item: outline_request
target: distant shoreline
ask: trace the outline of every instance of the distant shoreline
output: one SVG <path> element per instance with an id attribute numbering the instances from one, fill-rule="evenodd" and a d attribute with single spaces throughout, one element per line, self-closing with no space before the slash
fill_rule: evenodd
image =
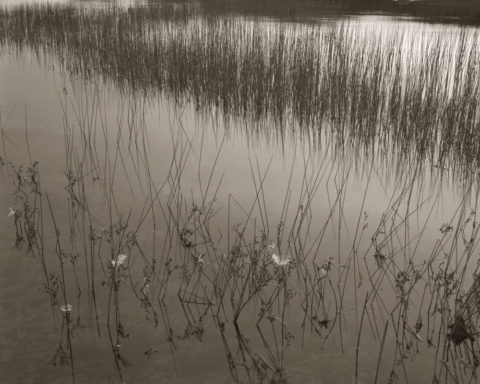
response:
<path id="1" fill-rule="evenodd" d="M 424 17 L 455 17 L 465 19 L 480 21 L 480 2 L 466 1 L 461 1 L 456 3 L 444 1 L 420 1 L 416 2 L 412 2 L 407 4 L 393 4 L 391 11 L 395 13 L 401 13 Z"/>
<path id="2" fill-rule="evenodd" d="M 199 0 L 198 2 L 220 11 L 236 11 L 244 13 L 281 16 L 286 17 L 317 16 L 335 14 L 373 12 L 380 12 L 390 15 L 407 15 L 446 22 L 460 22 L 480 24 L 480 1 L 444 1 L 424 0 L 410 1 L 402 0 L 394 2 L 393 0 L 270 0 Z"/>

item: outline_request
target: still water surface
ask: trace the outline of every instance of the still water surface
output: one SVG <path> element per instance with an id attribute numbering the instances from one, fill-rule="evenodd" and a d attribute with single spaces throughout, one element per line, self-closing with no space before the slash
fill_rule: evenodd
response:
<path id="1" fill-rule="evenodd" d="M 15 227 L 8 208 L 22 210 L 22 202 L 14 199 L 16 175 L 2 167 L 0 242 L 2 261 L 0 284 L 0 383 L 127 382 L 260 382 L 269 378 L 295 383 L 373 382 L 378 368 L 379 382 L 393 380 L 417 382 L 439 376 L 445 381 L 452 380 L 435 357 L 448 343 L 446 325 L 454 317 L 452 299 L 439 300 L 434 279 L 449 259 L 456 277 L 466 276 L 455 290 L 467 291 L 477 260 L 466 261 L 467 255 L 475 254 L 476 238 L 469 249 L 461 240 L 475 230 L 476 188 L 455 178 L 453 161 L 443 169 L 426 158 L 419 160 L 392 156 L 376 141 L 378 156 L 367 156 L 369 149 L 331 144 L 332 135 L 322 133 L 314 141 L 313 136 L 302 134 L 301 125 L 292 118 L 278 130 L 274 121 L 260 123 L 247 118 L 226 119 L 221 112 L 198 107 L 194 102 L 177 102 L 167 94 L 145 94 L 117 88 L 114 82 L 87 81 L 63 68 L 57 57 L 22 48 L 15 54 L 5 48 L 0 58 L 0 106 L 2 129 L 2 158 L 17 166 L 38 161 L 42 186 L 45 258 L 48 269 L 58 271 L 52 213 L 62 236 L 62 247 L 80 255 L 76 271 L 65 261 L 67 302 L 73 304 L 70 361 L 54 366 L 51 361 L 59 344 L 66 348 L 65 314 L 59 310 L 63 297 L 51 307 L 39 258 L 24 246 L 15 249 Z M 245 245 L 264 235 L 283 258 L 292 257 L 292 270 L 274 265 L 266 246 L 257 250 L 268 263 L 267 270 L 278 277 L 289 270 L 288 288 L 296 293 L 287 301 L 283 292 L 270 308 L 270 319 L 256 327 L 260 311 L 277 284 L 274 278 L 239 316 L 240 334 L 234 325 L 234 309 L 227 308 L 219 321 L 215 316 L 219 302 L 202 314 L 202 306 L 191 303 L 212 298 L 207 282 L 233 254 L 234 225 L 248 222 Z M 306 23 L 236 17 L 235 22 L 264 31 L 264 40 L 280 28 L 298 39 L 303 33 L 344 23 L 362 44 L 370 39 L 388 44 L 390 37 L 402 29 L 404 45 L 398 49 L 405 61 L 403 77 L 407 79 L 409 66 L 422 65 L 430 41 L 447 35 L 453 45 L 442 75 L 446 81 L 458 55 L 458 39 L 466 34 L 468 48 L 477 45 L 475 29 L 384 17 L 360 16 L 350 19 L 310 20 Z M 113 316 L 107 269 L 113 256 L 106 245 L 83 260 L 88 251 L 88 228 L 106 229 L 112 221 L 112 215 L 140 226 L 136 235 L 143 252 L 133 249 L 128 255 L 128 275 L 118 294 L 122 324 L 129 336 L 118 342 L 124 364 L 117 367 L 106 325 Z M 200 254 L 178 244 L 180 222 L 194 232 L 206 229 L 190 221 L 192 207 L 215 201 L 208 223 L 212 245 L 204 246 L 196 236 L 195 243 L 213 253 Z M 153 301 L 159 319 L 158 324 L 135 295 L 145 281 L 145 268 L 155 259 L 160 268 L 143 293 Z M 68 195 L 67 170 L 75 173 L 88 206 L 88 216 L 77 206 L 72 209 L 72 195 Z M 187 265 L 198 280 L 185 285 L 179 266 L 166 289 L 161 276 L 170 258 L 178 265 Z M 402 271 L 417 283 L 409 291 L 408 305 L 400 299 L 398 282 Z M 283 222 L 287 233 L 279 244 L 277 227 Z M 97 323 L 92 303 L 91 280 L 96 292 Z M 235 292 L 222 305 L 227 307 L 242 294 Z M 181 306 L 180 292 L 195 293 Z M 384 255 L 387 266 L 377 264 L 374 254 Z M 460 232 L 439 231 L 446 222 Z M 452 312 L 438 310 L 436 302 L 451 306 Z M 310 285 L 303 285 L 309 271 L 315 277 Z M 307 224 L 298 228 L 298 211 Z M 418 317 L 423 317 L 424 326 L 417 330 Z M 51 213 L 47 205 L 46 196 L 53 205 Z M 248 272 L 248 260 L 240 269 Z M 156 302 L 163 292 L 164 303 Z"/>

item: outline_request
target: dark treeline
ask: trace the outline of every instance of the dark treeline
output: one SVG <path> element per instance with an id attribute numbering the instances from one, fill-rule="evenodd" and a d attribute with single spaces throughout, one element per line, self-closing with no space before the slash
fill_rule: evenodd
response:
<path id="1" fill-rule="evenodd" d="M 200 0 L 201 3 L 208 5 L 210 9 L 224 10 L 281 15 L 286 17 L 303 16 L 312 16 L 329 12 L 386 12 L 396 14 L 408 14 L 421 17 L 452 17 L 461 18 L 471 22 L 480 22 L 480 1 L 464 0 L 457 1 L 445 0 L 351 0 L 232 0 Z"/>

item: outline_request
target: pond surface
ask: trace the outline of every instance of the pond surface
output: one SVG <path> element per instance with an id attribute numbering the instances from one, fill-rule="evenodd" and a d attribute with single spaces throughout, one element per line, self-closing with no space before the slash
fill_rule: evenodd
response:
<path id="1" fill-rule="evenodd" d="M 24 6 L 13 3 L 0 9 L 0 149 L 1 191 L 0 245 L 2 257 L 0 285 L 0 383 L 229 382 L 354 383 L 435 381 L 468 382 L 476 372 L 478 311 L 470 289 L 478 263 L 477 215 L 478 192 L 480 60 L 477 28 L 427 23 L 384 16 L 321 17 L 295 21 L 212 14 L 199 6 L 165 5 L 106 6 L 55 2 Z"/>

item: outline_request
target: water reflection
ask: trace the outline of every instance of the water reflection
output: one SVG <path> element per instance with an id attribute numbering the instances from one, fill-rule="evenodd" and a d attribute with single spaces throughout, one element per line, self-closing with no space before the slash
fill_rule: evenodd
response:
<path id="1" fill-rule="evenodd" d="M 468 86 L 478 72 L 465 73 L 477 61 L 475 33 L 452 27 L 453 39 L 444 41 L 431 29 L 419 36 L 407 27 L 400 38 L 383 30 L 344 22 L 328 28 L 245 22 L 235 19 L 212 19 L 195 13 L 149 14 L 142 8 L 126 12 L 113 8 L 94 12 L 56 7 L 5 11 L 2 20 L 2 74 L 9 73 L 9 89 L 25 85 L 17 100 L 25 100 L 27 108 L 12 107 L 12 92 L 2 93 L 2 171 L 14 194 L 2 196 L 2 202 L 16 211 L 3 225 L 2 245 L 14 244 L 30 253 L 18 252 L 19 263 L 37 266 L 30 273 L 44 294 L 44 303 L 32 309 L 42 314 L 49 303 L 54 321 L 53 344 L 40 337 L 41 351 L 66 370 L 45 372 L 40 380 L 56 377 L 87 381 L 105 377 L 128 381 L 157 382 L 159 368 L 169 379 L 250 382 L 305 381 L 310 375 L 334 381 L 444 377 L 454 372 L 461 383 L 475 367 L 465 365 L 460 354 L 475 362 L 477 343 L 454 346 L 449 337 L 457 308 L 472 280 L 478 243 L 476 208 L 478 193 L 476 183 L 462 183 L 449 172 L 475 170 L 476 144 L 466 137 L 474 132 L 477 88 Z M 32 92 L 24 73 L 32 73 L 43 93 Z M 1 292 L 23 285 L 12 275 Z M 20 368 L 19 359 L 13 359 L 12 377 Z M 43 98 L 47 107 L 35 110 L 33 105 Z M 278 266 L 272 255 L 290 262 Z M 16 59 L 24 60 L 24 70 L 15 67 Z M 31 23 L 24 14 L 40 17 Z M 414 39 L 408 57 L 403 52 Z M 453 79 L 445 68 L 455 68 Z M 48 141 L 41 151 L 38 140 Z M 434 365 L 437 355 L 445 362 Z"/>

